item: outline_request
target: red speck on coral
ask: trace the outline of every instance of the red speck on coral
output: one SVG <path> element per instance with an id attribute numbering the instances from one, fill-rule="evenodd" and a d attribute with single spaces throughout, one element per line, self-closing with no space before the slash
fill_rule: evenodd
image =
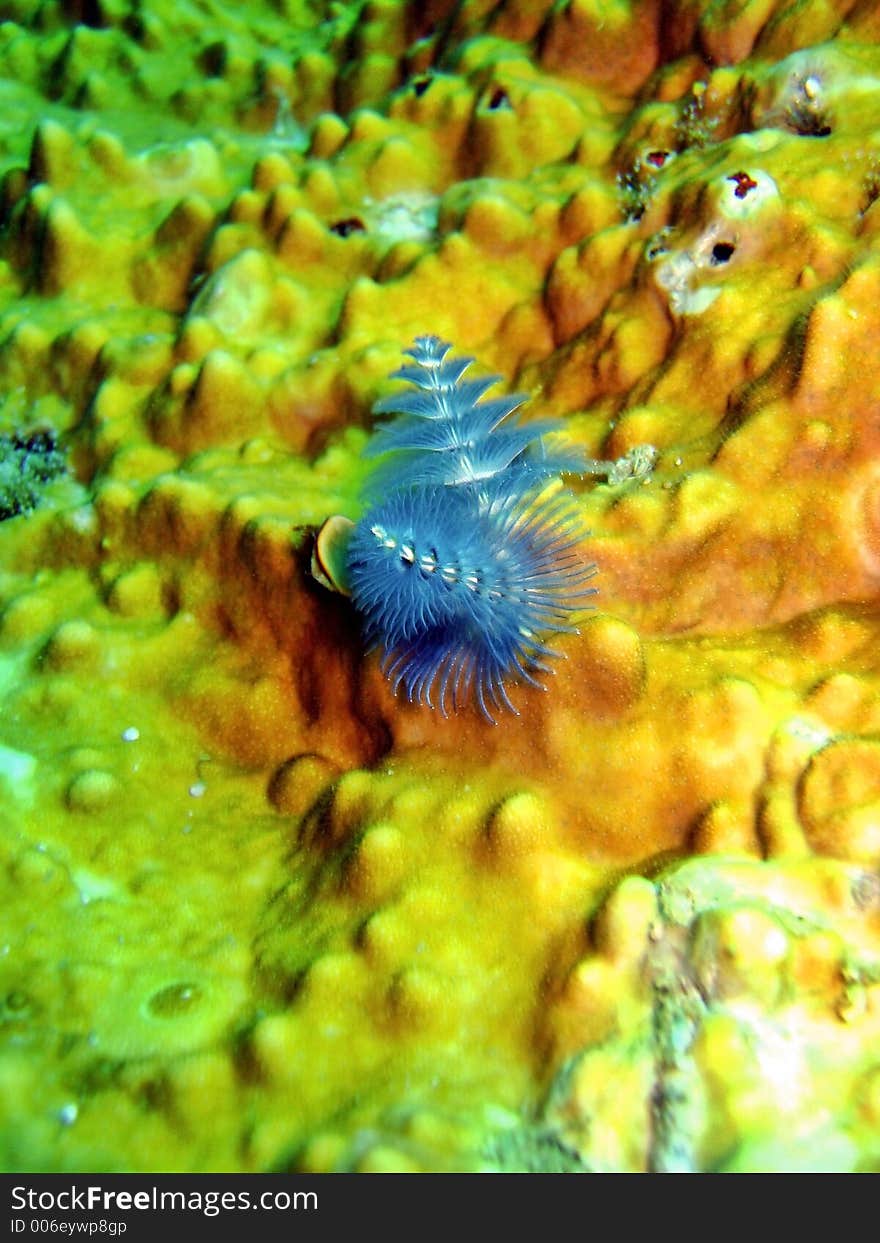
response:
<path id="1" fill-rule="evenodd" d="M 757 187 L 757 182 L 746 172 L 741 171 L 729 176 L 727 180 L 734 182 L 736 186 L 734 193 L 736 197 L 742 199 L 753 189 Z"/>

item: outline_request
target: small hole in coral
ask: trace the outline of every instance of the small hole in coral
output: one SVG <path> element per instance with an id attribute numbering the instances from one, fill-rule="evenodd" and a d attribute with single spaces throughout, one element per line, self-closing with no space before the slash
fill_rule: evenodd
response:
<path id="1" fill-rule="evenodd" d="M 364 232 L 366 227 L 362 221 L 356 217 L 351 217 L 338 221 L 330 226 L 330 231 L 335 234 L 345 239 L 356 232 Z"/>
<path id="2" fill-rule="evenodd" d="M 828 137 L 832 132 L 832 127 L 820 118 L 815 118 L 808 114 L 798 114 L 791 118 L 792 127 L 798 135 L 812 137 Z"/>
<path id="3" fill-rule="evenodd" d="M 509 97 L 505 89 L 499 86 L 494 89 L 488 102 L 488 108 L 491 110 L 497 110 L 501 108 L 510 108 L 511 106 Z"/>
<path id="4" fill-rule="evenodd" d="M 21 990 L 14 989 L 6 995 L 5 1002 L 5 1007 L 11 1014 L 21 1014 L 27 1011 L 30 1007 L 30 1000 L 27 994 Z"/>
<path id="5" fill-rule="evenodd" d="M 711 262 L 716 265 L 727 263 L 733 255 L 735 248 L 733 244 L 725 242 L 718 242 L 713 246 L 711 258 Z"/>
<path id="6" fill-rule="evenodd" d="M 201 1000 L 202 991 L 198 985 L 188 982 L 168 986 L 158 991 L 149 998 L 147 1006 L 152 1015 L 163 1018 L 170 1018 L 179 1017 L 194 1007 Z"/>
<path id="7" fill-rule="evenodd" d="M 825 104 L 822 98 L 822 84 L 819 78 L 810 75 L 796 85 L 794 95 L 790 102 L 786 111 L 786 125 L 800 136 L 825 137 L 831 134 L 832 128 Z"/>
<path id="8" fill-rule="evenodd" d="M 414 93 L 417 97 L 421 97 L 427 90 L 431 84 L 432 79 L 428 74 L 414 80 L 412 84 Z"/>

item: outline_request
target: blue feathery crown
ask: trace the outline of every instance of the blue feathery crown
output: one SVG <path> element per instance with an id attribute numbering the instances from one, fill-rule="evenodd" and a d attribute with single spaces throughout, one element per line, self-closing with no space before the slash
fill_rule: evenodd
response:
<path id="1" fill-rule="evenodd" d="M 368 509 L 355 528 L 346 556 L 352 599 L 363 618 L 368 644 L 383 649 L 382 663 L 396 693 L 402 685 L 410 700 L 447 712 L 473 698 L 485 718 L 494 723 L 496 710 L 516 711 L 507 693 L 506 678 L 544 687 L 535 675 L 549 670 L 546 659 L 557 654 L 542 641 L 549 632 L 572 632 L 571 615 L 585 608 L 595 589 L 585 586 L 596 570 L 581 557 L 580 545 L 585 535 L 572 495 L 551 483 L 560 472 L 583 472 L 585 459 L 574 450 L 549 450 L 543 438 L 561 426 L 550 419 L 523 425 L 513 414 L 526 399 L 522 393 L 484 400 L 484 394 L 500 377 L 462 379 L 474 358 L 448 356 L 451 346 L 435 336 L 420 336 L 406 353 L 413 361 L 392 374 L 413 387 L 376 403 L 373 413 L 399 416 L 378 429 L 366 453 L 384 457 L 367 482 Z"/>

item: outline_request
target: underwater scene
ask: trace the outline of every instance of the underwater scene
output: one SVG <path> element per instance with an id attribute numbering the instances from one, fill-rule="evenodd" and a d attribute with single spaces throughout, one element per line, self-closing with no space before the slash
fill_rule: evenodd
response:
<path id="1" fill-rule="evenodd" d="M 235 1172 L 878 1172 L 880 1156 L 880 5 L 874 0 L 257 0 L 0 0 L 0 1167 L 6 1171 Z"/>

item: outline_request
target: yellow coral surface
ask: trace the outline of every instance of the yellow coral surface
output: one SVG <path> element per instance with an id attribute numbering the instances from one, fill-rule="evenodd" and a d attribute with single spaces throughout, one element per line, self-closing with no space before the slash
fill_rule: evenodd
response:
<path id="1" fill-rule="evenodd" d="M 0 4 L 0 434 L 52 433 L 69 458 L 69 475 L 45 483 L 39 506 L 0 525 L 0 903 L 0 1161 L 15 1170 L 878 1170 L 880 1162 L 880 38 L 875 3 L 447 2 L 95 3 L 13 0 Z M 516 686 L 517 715 L 492 726 L 470 707 L 447 718 L 394 697 L 348 601 L 310 576 L 314 532 L 332 514 L 358 519 L 372 406 L 415 335 L 440 335 L 533 397 L 526 417 L 551 414 L 593 459 L 645 461 L 646 470 L 573 480 L 600 592 L 545 692 Z"/>

